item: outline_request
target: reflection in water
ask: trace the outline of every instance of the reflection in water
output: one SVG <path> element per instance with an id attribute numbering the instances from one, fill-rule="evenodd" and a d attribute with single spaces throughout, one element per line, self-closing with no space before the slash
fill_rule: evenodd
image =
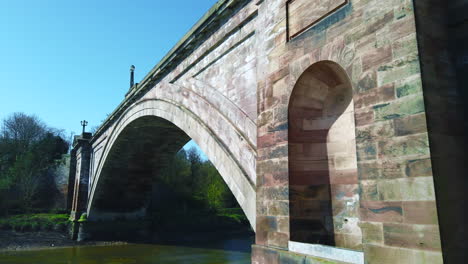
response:
<path id="1" fill-rule="evenodd" d="M 156 263 L 157 264 L 245 264 L 250 263 L 250 252 L 245 250 L 247 243 L 250 247 L 251 240 L 226 240 L 218 243 L 217 248 L 225 248 L 225 250 L 209 248 L 208 245 L 200 245 L 200 247 L 179 246 L 165 245 L 139 244 L 108 246 L 88 246 L 68 248 L 33 251 L 25 251 L 2 253 L 0 256 L 0 263 L 17 264 L 61 264 L 65 263 L 70 264 L 131 264 L 135 263 L 142 264 Z"/>

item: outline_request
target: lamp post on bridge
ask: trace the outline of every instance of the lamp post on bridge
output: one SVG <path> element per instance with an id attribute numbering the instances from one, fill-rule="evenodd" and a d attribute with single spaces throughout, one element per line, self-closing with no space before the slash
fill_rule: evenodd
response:
<path id="1" fill-rule="evenodd" d="M 134 84 L 134 74 L 135 66 L 133 65 L 131 65 L 130 70 L 130 88 L 132 88 Z"/>
<path id="2" fill-rule="evenodd" d="M 84 120 L 82 121 L 81 122 L 81 126 L 83 127 L 82 134 L 86 133 L 85 132 L 85 128 L 88 124 L 88 121 Z"/>
<path id="3" fill-rule="evenodd" d="M 136 88 L 138 85 L 139 84 L 134 82 L 134 78 L 135 66 L 133 65 L 131 65 L 130 70 L 130 87 L 128 91 L 125 96 L 127 97 L 132 91 L 132 89 L 136 89 Z"/>

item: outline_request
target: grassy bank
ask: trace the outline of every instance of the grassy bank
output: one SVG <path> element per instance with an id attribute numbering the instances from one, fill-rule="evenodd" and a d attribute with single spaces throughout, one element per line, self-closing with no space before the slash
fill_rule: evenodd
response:
<path id="1" fill-rule="evenodd" d="M 223 218 L 229 219 L 229 221 L 230 221 L 241 224 L 242 223 L 247 223 L 248 225 L 248 220 L 241 208 L 222 208 L 217 211 L 217 216 Z"/>
<path id="2" fill-rule="evenodd" d="M 6 217 L 0 218 L 0 230 L 11 230 L 19 232 L 38 231 L 65 231 L 69 222 L 68 219 L 70 215 L 66 214 L 38 213 L 40 214 L 26 214 L 14 215 Z"/>

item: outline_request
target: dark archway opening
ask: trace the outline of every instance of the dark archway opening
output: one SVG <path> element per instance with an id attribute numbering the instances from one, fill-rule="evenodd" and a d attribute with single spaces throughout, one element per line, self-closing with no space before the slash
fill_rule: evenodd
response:
<path id="1" fill-rule="evenodd" d="M 352 99 L 352 89 L 346 74 L 336 63 L 326 61 L 315 64 L 308 68 L 299 78 L 292 92 L 288 110 L 289 174 L 290 206 L 290 241 L 335 246 L 340 246 L 336 239 L 336 226 L 335 219 L 343 202 L 333 195 L 339 185 L 353 183 L 348 180 L 356 175 L 357 169 L 355 155 L 353 107 L 350 103 Z"/>
<path id="2" fill-rule="evenodd" d="M 122 218 L 137 218 L 141 216 L 137 214 L 146 208 L 152 188 L 152 183 L 159 173 L 166 168 L 172 157 L 181 147 L 187 143 L 190 139 L 186 134 L 171 123 L 163 119 L 150 117 L 142 117 L 132 122 L 124 129 L 115 142 L 107 158 L 100 177 L 99 187 L 96 190 L 93 209 L 105 218 L 114 216 Z"/>
<path id="3" fill-rule="evenodd" d="M 93 235 L 98 238 L 113 238 L 136 241 L 192 245 L 200 246 L 206 244 L 196 242 L 239 237 L 250 239 L 253 235 L 247 218 L 221 176 L 213 165 L 197 147 L 189 149 L 183 147 L 191 139 L 186 133 L 169 121 L 155 116 L 147 116 L 139 118 L 127 125 L 118 137 L 107 157 L 99 179 L 99 184 L 94 195 L 94 201 L 90 213 L 90 218 L 97 221 L 106 222 L 110 230 L 99 225 L 100 230 L 94 230 Z M 241 246 L 243 250 L 249 250 L 251 240 Z"/>

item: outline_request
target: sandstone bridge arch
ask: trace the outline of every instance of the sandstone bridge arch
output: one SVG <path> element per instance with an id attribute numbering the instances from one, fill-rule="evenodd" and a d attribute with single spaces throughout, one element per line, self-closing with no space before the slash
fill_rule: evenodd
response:
<path id="1" fill-rule="evenodd" d="M 232 151 L 213 131 L 208 124 L 200 120 L 198 116 L 187 108 L 169 101 L 160 99 L 145 99 L 140 101 L 126 111 L 117 124 L 104 145 L 102 155 L 94 162 L 95 172 L 89 187 L 90 191 L 87 210 L 89 220 L 106 220 L 121 217 L 131 218 L 144 214 L 145 192 L 151 190 L 144 187 L 151 187 L 151 179 L 157 171 L 163 167 L 168 158 L 181 148 L 191 138 L 197 143 L 220 173 L 244 211 L 252 226 L 255 227 L 255 194 L 255 180 L 251 178 L 245 168 L 241 166 Z"/>

